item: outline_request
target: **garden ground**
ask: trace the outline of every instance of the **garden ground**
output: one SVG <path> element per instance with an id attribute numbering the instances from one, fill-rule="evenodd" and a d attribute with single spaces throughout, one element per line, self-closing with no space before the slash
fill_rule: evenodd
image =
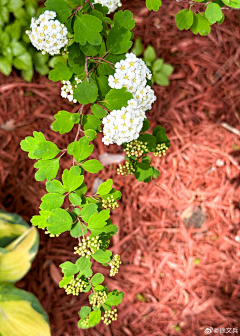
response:
<path id="1" fill-rule="evenodd" d="M 95 271 L 103 271 L 109 288 L 125 291 L 125 299 L 119 307 L 119 320 L 109 326 L 101 325 L 96 328 L 85 331 L 77 329 L 78 312 L 87 299 L 85 295 L 78 297 L 66 296 L 63 289 L 57 288 L 61 273 L 58 265 L 66 260 L 74 261 L 73 249 L 76 241 L 66 233 L 57 238 L 50 238 L 40 231 L 40 250 L 28 274 L 17 286 L 36 294 L 50 317 L 52 335 L 57 336 L 112 336 L 164 336 L 177 334 L 186 336 L 203 335 L 206 327 L 223 328 L 240 328 L 240 245 L 234 238 L 240 235 L 240 131 L 233 133 L 239 128 L 240 92 L 239 84 L 240 72 L 240 50 L 239 11 L 227 11 L 225 24 L 213 26 L 211 34 L 206 37 L 195 36 L 190 32 L 180 31 L 175 27 L 174 16 L 184 4 L 166 1 L 158 13 L 148 12 L 143 1 L 125 1 L 123 8 L 131 8 L 136 20 L 135 36 L 141 38 L 145 46 L 152 43 L 158 55 L 175 67 L 169 87 L 154 86 L 158 99 L 148 116 L 152 128 L 157 124 L 164 126 L 171 141 L 171 146 L 165 158 L 153 158 L 162 175 L 155 181 L 147 185 L 130 177 L 116 176 L 116 164 L 106 165 L 97 177 L 102 179 L 113 178 L 115 188 L 121 190 L 123 197 L 112 217 L 119 230 L 112 242 L 111 250 L 121 255 L 122 265 L 118 274 L 112 279 L 106 277 L 110 270 L 95 266 Z M 27 221 L 37 213 L 41 198 L 45 192 L 44 183 L 35 182 L 33 162 L 19 147 L 20 141 L 35 130 L 43 132 L 49 140 L 53 140 L 61 148 L 65 148 L 69 142 L 74 140 L 76 130 L 64 135 L 57 134 L 50 129 L 54 114 L 59 110 L 77 111 L 79 107 L 71 105 L 60 97 L 60 85 L 36 76 L 33 84 L 27 84 L 14 72 L 7 79 L 0 75 L 0 157 L 1 209 L 22 215 Z M 99 133 L 93 157 L 98 158 L 99 154 L 121 152 L 118 146 L 104 147 Z M 86 178 L 90 193 L 95 176 L 87 173 Z M 63 162 L 65 168 L 71 164 L 67 156 Z M 226 129 L 229 125 L 235 129 Z"/>

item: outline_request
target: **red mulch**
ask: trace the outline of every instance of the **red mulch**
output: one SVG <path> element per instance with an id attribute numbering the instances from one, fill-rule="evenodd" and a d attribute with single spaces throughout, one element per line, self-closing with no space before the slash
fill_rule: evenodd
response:
<path id="1" fill-rule="evenodd" d="M 49 238 L 41 232 L 40 249 L 31 270 L 18 286 L 35 293 L 50 316 L 52 335 L 58 336 L 93 335 L 164 336 L 177 334 L 173 326 L 178 326 L 182 329 L 178 334 L 188 336 L 203 335 L 206 327 L 239 327 L 240 313 L 240 270 L 239 266 L 240 246 L 235 240 L 235 236 L 240 234 L 240 137 L 220 126 L 223 121 L 234 127 L 239 128 L 240 91 L 239 87 L 240 69 L 239 55 L 240 51 L 239 11 L 226 12 L 227 19 L 222 26 L 214 25 L 208 37 L 195 36 L 190 32 L 176 30 L 174 15 L 182 6 L 174 2 L 165 3 L 159 13 L 149 12 L 144 9 L 144 1 L 131 1 L 130 5 L 136 19 L 135 35 L 141 37 L 145 45 L 150 43 L 157 49 L 158 55 L 176 67 L 169 88 L 154 86 L 158 99 L 149 115 L 152 127 L 158 122 L 166 128 L 172 144 L 166 157 L 154 161 L 162 173 L 156 183 L 144 184 L 131 177 L 116 176 L 116 164 L 105 167 L 98 177 L 105 179 L 113 178 L 115 187 L 123 192 L 122 202 L 111 218 L 119 227 L 119 232 L 113 240 L 112 251 L 120 253 L 123 263 L 119 273 L 113 280 L 107 277 L 109 270 L 95 265 L 95 271 L 105 272 L 108 288 L 122 290 L 126 293 L 123 304 L 119 306 L 119 320 L 108 327 L 102 324 L 96 328 L 85 331 L 77 329 L 78 311 L 86 301 L 86 294 L 79 297 L 66 296 L 63 290 L 58 288 L 60 272 L 57 266 L 66 260 L 74 261 L 73 248 L 77 242 L 66 233 L 57 238 Z M 55 141 L 60 148 L 65 148 L 69 141 L 73 141 L 76 130 L 63 136 L 53 132 L 50 127 L 55 113 L 62 108 L 71 111 L 78 109 L 59 96 L 60 86 L 42 78 L 35 77 L 34 84 L 26 84 L 14 72 L 9 78 L 0 77 L 0 125 L 15 126 L 13 130 L 0 129 L 0 172 L 2 209 L 12 212 L 17 212 L 27 220 L 37 213 L 40 199 L 44 193 L 44 183 L 35 182 L 33 163 L 19 147 L 19 142 L 35 130 L 42 131 L 48 139 Z M 100 137 L 96 142 L 94 158 L 105 151 L 115 153 L 119 151 L 118 146 L 103 147 Z M 87 181 L 90 190 L 95 176 L 88 174 Z M 65 167 L 70 166 L 71 160 L 66 157 L 63 161 Z"/>

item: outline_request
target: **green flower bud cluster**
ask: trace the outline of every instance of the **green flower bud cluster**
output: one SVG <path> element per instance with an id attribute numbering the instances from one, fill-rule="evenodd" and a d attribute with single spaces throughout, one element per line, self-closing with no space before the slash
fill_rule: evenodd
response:
<path id="1" fill-rule="evenodd" d="M 117 274 L 121 263 L 120 259 L 120 255 L 116 254 L 115 254 L 113 258 L 109 263 L 110 267 L 111 265 L 110 276 L 115 276 L 115 274 Z"/>
<path id="2" fill-rule="evenodd" d="M 65 285 L 64 287 L 66 294 L 71 294 L 76 296 L 79 295 L 80 292 L 83 292 L 84 289 L 87 285 L 84 281 L 78 278 L 74 279 L 72 279 L 69 284 Z"/>
<path id="3" fill-rule="evenodd" d="M 162 157 L 162 155 L 166 155 L 166 150 L 169 148 L 163 143 L 161 144 L 157 144 L 156 150 L 157 151 L 153 152 L 153 154 L 156 158 L 157 156 Z"/>
<path id="4" fill-rule="evenodd" d="M 47 230 L 46 229 L 45 234 L 49 234 L 49 237 L 58 237 L 61 235 L 59 234 L 55 234 L 49 233 L 51 232 Z"/>
<path id="5" fill-rule="evenodd" d="M 81 324 L 83 325 L 81 326 L 88 327 L 89 319 L 89 315 L 87 316 L 86 317 L 82 322 Z"/>
<path id="6" fill-rule="evenodd" d="M 115 310 L 106 311 L 103 317 L 101 317 L 101 318 L 106 325 L 109 325 L 112 321 L 116 321 L 117 319 L 118 314 L 117 313 L 117 309 L 113 309 Z"/>
<path id="7" fill-rule="evenodd" d="M 86 258 L 90 257 L 93 254 L 98 250 L 100 249 L 100 246 L 102 241 L 100 239 L 99 241 L 99 236 L 94 237 L 90 238 L 89 236 L 85 239 L 84 237 L 81 242 L 79 242 L 78 246 L 73 248 L 75 249 L 74 254 L 78 254 L 81 256 L 86 256 Z"/>
<path id="8" fill-rule="evenodd" d="M 102 205 L 105 209 L 109 208 L 115 210 L 115 207 L 116 209 L 119 205 L 118 204 L 114 199 L 114 197 L 112 194 L 111 197 L 107 197 L 106 201 L 105 199 L 103 199 L 102 204 Z"/>
<path id="9" fill-rule="evenodd" d="M 100 308 L 100 306 L 104 304 L 107 298 L 107 293 L 105 291 L 101 291 L 99 292 L 95 292 L 92 296 L 90 300 L 90 304 L 94 307 Z"/>
<path id="10" fill-rule="evenodd" d="M 126 145 L 126 148 L 122 151 L 125 151 L 127 156 L 129 157 L 133 156 L 140 157 L 143 155 L 148 153 L 149 151 L 147 148 L 147 142 L 143 143 L 142 141 L 134 140 L 130 142 Z"/>
<path id="11" fill-rule="evenodd" d="M 117 174 L 120 175 L 125 175 L 127 176 L 133 174 L 135 170 L 132 163 L 128 161 L 127 162 L 126 160 L 125 165 L 121 166 L 123 165 L 119 164 L 119 168 L 117 168 Z"/>

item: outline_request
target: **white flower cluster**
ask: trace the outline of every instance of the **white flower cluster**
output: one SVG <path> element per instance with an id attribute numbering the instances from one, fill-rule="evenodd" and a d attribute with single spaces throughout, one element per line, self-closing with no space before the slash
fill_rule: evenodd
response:
<path id="1" fill-rule="evenodd" d="M 131 53 L 128 53 L 125 60 L 122 60 L 115 65 L 116 71 L 114 75 L 109 76 L 108 82 L 110 87 L 113 88 L 120 89 L 124 87 L 133 94 L 133 99 L 128 101 L 128 106 L 121 109 L 112 111 L 109 115 L 103 118 L 103 132 L 104 136 L 102 141 L 107 145 L 115 143 L 119 145 L 123 143 L 127 143 L 138 138 L 139 137 L 139 133 L 143 125 L 144 118 L 146 118 L 145 112 L 151 108 L 153 103 L 156 99 L 154 92 L 147 84 L 147 79 L 151 79 L 152 75 L 150 71 L 143 60 L 137 58 L 135 54 Z"/>
<path id="2" fill-rule="evenodd" d="M 132 98 L 128 103 L 128 107 L 122 107 L 121 110 L 114 110 L 102 120 L 103 126 L 103 132 L 104 136 L 102 140 L 105 145 L 116 143 L 119 145 L 129 142 L 139 137 L 139 133 L 143 125 L 143 121 L 145 116 L 141 109 L 135 108 L 131 105 L 136 105 L 136 101 Z"/>
<path id="3" fill-rule="evenodd" d="M 94 4 L 98 3 L 102 5 L 102 6 L 106 6 L 110 9 L 109 10 L 108 14 L 114 12 L 117 8 L 122 6 L 122 3 L 118 0 L 96 0 L 96 1 L 92 3 Z"/>
<path id="4" fill-rule="evenodd" d="M 38 19 L 32 18 L 30 27 L 32 31 L 26 31 L 33 45 L 36 49 L 41 50 L 43 54 L 47 53 L 51 55 L 60 54 L 60 49 L 64 47 L 68 44 L 67 34 L 68 32 L 66 27 L 57 20 L 54 20 L 56 13 L 52 11 L 46 11 L 40 15 Z"/>
<path id="5" fill-rule="evenodd" d="M 77 100 L 73 98 L 73 91 L 77 88 L 77 84 L 81 83 L 82 81 L 77 77 L 75 77 L 76 84 L 73 84 L 69 81 L 62 80 L 63 86 L 61 88 L 61 96 L 64 98 L 66 98 L 71 102 L 77 103 Z"/>

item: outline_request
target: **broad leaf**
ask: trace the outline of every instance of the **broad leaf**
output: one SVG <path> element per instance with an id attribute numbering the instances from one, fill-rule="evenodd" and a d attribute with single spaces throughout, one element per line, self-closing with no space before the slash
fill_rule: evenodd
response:
<path id="1" fill-rule="evenodd" d="M 104 195 L 109 194 L 109 193 L 112 189 L 113 180 L 111 179 L 109 179 L 105 182 L 104 182 L 98 187 L 97 194 L 102 195 Z"/>
<path id="2" fill-rule="evenodd" d="M 56 193 L 63 194 L 67 191 L 60 181 L 56 180 L 53 180 L 46 183 L 46 190 L 50 193 Z"/>
<path id="3" fill-rule="evenodd" d="M 68 147 L 67 146 L 67 150 L 69 154 L 74 156 L 75 160 L 78 162 L 80 162 L 84 160 L 90 156 L 94 148 L 94 145 L 89 145 L 89 140 L 86 138 L 88 137 L 81 137 L 80 140 L 70 143 Z"/>
<path id="4" fill-rule="evenodd" d="M 88 172 L 92 173 L 96 173 L 100 171 L 103 167 L 102 165 L 98 160 L 94 159 L 93 160 L 89 160 L 84 162 L 85 163 L 81 163 L 82 168 Z"/>
<path id="5" fill-rule="evenodd" d="M 194 15 L 194 19 L 193 24 L 190 29 L 194 34 L 198 34 L 199 32 L 199 35 L 204 36 L 208 35 L 210 33 L 211 29 L 209 21 L 201 14 L 203 13 L 199 13 Z"/>
<path id="6" fill-rule="evenodd" d="M 109 219 L 110 215 L 110 211 L 109 209 L 107 210 L 103 210 L 99 213 L 94 214 L 89 218 L 88 222 L 88 226 L 89 230 L 97 228 L 104 227 L 107 223 L 106 221 Z"/>
<path id="7" fill-rule="evenodd" d="M 99 249 L 101 250 L 97 250 L 92 256 L 93 259 L 100 263 L 108 263 L 110 260 L 111 255 L 112 257 L 112 252 L 108 250 L 103 251 L 103 250 Z"/>
<path id="8" fill-rule="evenodd" d="M 91 110 L 94 115 L 98 118 L 104 118 L 107 114 L 107 113 L 100 105 L 96 104 L 92 105 L 91 106 Z"/>
<path id="9" fill-rule="evenodd" d="M 53 234 L 59 234 L 63 232 L 68 231 L 71 229 L 72 222 L 72 218 L 70 214 L 65 210 L 60 208 L 58 208 L 50 211 L 50 215 L 48 219 L 47 220 L 47 229 Z"/>
<path id="10" fill-rule="evenodd" d="M 191 9 L 184 9 L 177 13 L 177 14 L 175 18 L 176 24 L 177 24 L 177 28 L 181 30 L 185 29 L 187 30 L 192 26 L 193 22 L 193 11 L 192 13 Z"/>
<path id="11" fill-rule="evenodd" d="M 46 178 L 48 182 L 49 181 L 55 178 L 58 172 L 59 166 L 59 162 L 60 158 L 55 158 L 57 159 L 47 160 L 41 160 L 35 163 L 34 167 L 40 169 L 36 172 L 35 177 L 38 182 L 39 181 L 44 181 Z"/>
<path id="12" fill-rule="evenodd" d="M 95 204 L 87 204 L 89 205 L 85 205 L 81 211 L 80 214 L 83 221 L 88 223 L 89 218 L 94 214 L 97 213 L 97 205 Z"/>
<path id="13" fill-rule="evenodd" d="M 54 82 L 65 80 L 69 80 L 72 76 L 73 74 L 71 70 L 69 68 L 66 63 L 62 62 L 58 62 L 55 66 L 55 68 L 49 72 L 49 79 L 53 81 Z"/>
<path id="14" fill-rule="evenodd" d="M 120 10 L 114 14 L 114 21 L 121 27 L 128 28 L 126 29 L 132 30 L 135 26 L 135 20 L 133 18 L 133 14 L 129 10 L 125 10 L 125 11 Z"/>
<path id="15" fill-rule="evenodd" d="M 101 37 L 100 33 L 102 30 L 102 21 L 98 18 L 94 16 L 87 14 L 83 14 L 79 13 L 76 17 L 74 24 L 75 40 L 81 44 L 81 45 L 85 45 L 87 41 L 88 42 L 93 45 L 100 45 L 102 41 L 102 37 Z"/>
<path id="16" fill-rule="evenodd" d="M 162 4 L 161 0 L 146 0 L 146 5 L 149 10 L 158 11 L 160 7 Z"/>
<path id="17" fill-rule="evenodd" d="M 67 261 L 63 263 L 58 266 L 62 269 L 62 271 L 64 274 L 64 276 L 69 277 L 79 272 L 77 265 L 76 267 L 76 264 L 74 264 L 68 261 Z"/>
<path id="18" fill-rule="evenodd" d="M 98 94 L 98 88 L 96 83 L 91 77 L 89 84 L 87 78 L 85 78 L 85 80 L 77 85 L 77 87 L 74 91 L 73 95 L 75 99 L 79 102 L 84 105 L 86 105 L 90 103 L 94 103 L 96 101 Z"/>
<path id="19" fill-rule="evenodd" d="M 122 107 L 126 107 L 129 100 L 133 98 L 132 94 L 131 93 L 127 91 L 125 87 L 121 88 L 123 89 L 113 89 L 108 92 L 105 98 L 105 103 L 107 107 L 108 108 L 112 111 L 113 110 L 118 110 L 122 108 Z"/>
<path id="20" fill-rule="evenodd" d="M 100 284 L 104 281 L 104 277 L 101 273 L 97 273 L 91 278 L 91 282 L 94 287 Z"/>
<path id="21" fill-rule="evenodd" d="M 113 54 L 121 54 L 126 52 L 131 48 L 132 44 L 133 44 L 131 40 L 132 36 L 131 31 L 123 27 L 114 26 L 110 31 L 107 38 L 107 47 L 109 52 Z"/>
<path id="22" fill-rule="evenodd" d="M 107 305 L 112 306 L 116 306 L 120 304 L 121 303 L 124 296 L 124 293 L 122 292 L 118 292 L 115 288 L 115 290 L 109 293 L 107 298 L 105 302 Z"/>
<path id="23" fill-rule="evenodd" d="M 72 113 L 65 111 L 60 111 L 54 116 L 56 120 L 53 122 L 52 126 L 53 130 L 60 133 L 61 134 L 67 133 L 71 131 L 74 125 L 75 124 L 79 123 L 80 119 L 80 117 L 79 113 Z"/>
<path id="24" fill-rule="evenodd" d="M 89 115 L 84 115 L 82 119 L 82 124 L 85 131 L 87 130 L 91 130 L 100 131 L 101 120 L 94 115 L 87 114 Z"/>
<path id="25" fill-rule="evenodd" d="M 210 2 L 207 6 L 205 13 L 205 15 L 209 22 L 213 24 L 222 19 L 223 15 L 222 11 L 218 3 Z"/>
<path id="26" fill-rule="evenodd" d="M 43 210 L 51 210 L 56 208 L 60 208 L 64 202 L 65 196 L 57 193 L 48 193 L 41 198 L 42 202 L 40 206 L 40 209 Z"/>
<path id="27" fill-rule="evenodd" d="M 85 176 L 81 175 L 81 170 L 80 168 L 76 166 L 73 166 L 69 169 L 71 170 L 65 169 L 62 176 L 62 178 L 63 184 L 67 191 L 70 192 L 74 191 L 75 190 L 79 187 L 80 187 L 83 182 Z"/>
<path id="28" fill-rule="evenodd" d="M 71 7 L 63 0 L 47 0 L 45 3 L 46 9 L 50 11 L 53 11 L 57 13 L 57 18 L 61 23 L 65 23 L 70 15 L 71 13 Z"/>

